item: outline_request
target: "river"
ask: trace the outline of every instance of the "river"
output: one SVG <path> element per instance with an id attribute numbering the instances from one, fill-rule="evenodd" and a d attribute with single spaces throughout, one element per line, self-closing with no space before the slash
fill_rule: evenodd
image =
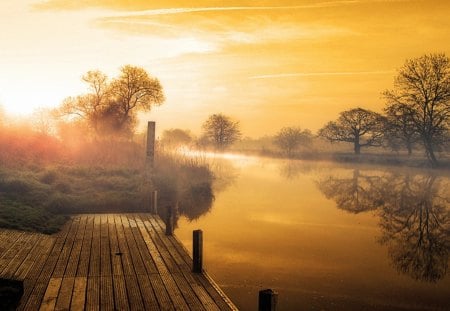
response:
<path id="1" fill-rule="evenodd" d="M 450 310 L 450 280 L 448 269 L 450 246 L 449 172 L 398 169 L 393 167 L 349 166 L 324 162 L 293 161 L 232 155 L 224 156 L 217 155 L 206 157 L 217 177 L 214 185 L 215 197 L 213 204 L 205 213 L 193 220 L 186 217 L 179 218 L 175 233 L 189 250 L 192 246 L 192 230 L 202 229 L 204 233 L 204 262 L 206 270 L 241 310 L 257 310 L 258 290 L 271 288 L 279 293 L 278 310 Z"/>

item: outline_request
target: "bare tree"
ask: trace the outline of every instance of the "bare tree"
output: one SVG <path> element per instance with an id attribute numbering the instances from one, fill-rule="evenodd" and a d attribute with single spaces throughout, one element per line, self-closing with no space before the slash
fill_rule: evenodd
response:
<path id="1" fill-rule="evenodd" d="M 408 107 L 412 113 L 412 120 L 417 131 L 425 148 L 428 159 L 433 167 L 439 166 L 435 153 L 437 148 L 443 145 L 448 139 L 450 112 L 450 59 L 443 54 L 430 54 L 418 58 L 407 60 L 403 67 L 399 71 L 394 83 L 394 90 L 388 90 L 383 93 L 388 103 L 388 107 L 395 105 L 400 105 Z"/>
<path id="2" fill-rule="evenodd" d="M 239 121 L 234 121 L 229 117 L 222 114 L 213 114 L 206 120 L 202 127 L 203 127 L 204 134 L 207 139 L 214 144 L 215 147 L 222 150 L 229 146 L 238 140 L 241 136 L 241 132 L 239 128 Z"/>
<path id="3" fill-rule="evenodd" d="M 278 146 L 285 152 L 288 157 L 291 157 L 294 151 L 301 145 L 310 145 L 312 138 L 312 133 L 308 130 L 302 130 L 298 127 L 285 127 L 280 130 L 274 138 L 274 143 Z"/>
<path id="4" fill-rule="evenodd" d="M 360 154 L 361 147 L 374 146 L 381 146 L 383 137 L 384 119 L 381 115 L 375 112 L 360 108 L 355 108 L 340 113 L 338 120 L 330 122 L 320 129 L 318 135 L 327 139 L 332 142 L 337 141 L 349 142 L 354 144 L 354 150 L 355 154 Z"/>
<path id="5" fill-rule="evenodd" d="M 416 130 L 414 122 L 414 111 L 408 106 L 401 104 L 393 104 L 387 106 L 385 109 L 386 117 L 385 140 L 390 148 L 397 151 L 402 147 L 406 148 L 410 157 L 412 151 L 415 144 L 420 141 L 420 136 Z"/>

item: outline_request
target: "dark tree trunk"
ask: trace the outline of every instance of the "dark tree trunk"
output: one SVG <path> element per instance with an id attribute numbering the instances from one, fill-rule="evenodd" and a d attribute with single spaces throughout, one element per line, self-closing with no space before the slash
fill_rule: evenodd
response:
<path id="1" fill-rule="evenodd" d="M 424 143 L 425 148 L 426 150 L 427 156 L 429 160 L 432 167 L 435 168 L 438 166 L 438 162 L 436 156 L 435 156 L 432 144 L 429 140 L 425 140 Z"/>

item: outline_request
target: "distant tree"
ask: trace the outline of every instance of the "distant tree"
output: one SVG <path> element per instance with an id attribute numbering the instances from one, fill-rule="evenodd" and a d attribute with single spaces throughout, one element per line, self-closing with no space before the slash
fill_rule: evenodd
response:
<path id="1" fill-rule="evenodd" d="M 274 138 L 274 143 L 284 151 L 288 157 L 291 157 L 294 151 L 301 145 L 307 145 L 311 143 L 312 139 L 312 133 L 308 130 L 302 130 L 298 127 L 285 127 L 280 130 Z"/>
<path id="2" fill-rule="evenodd" d="M 217 148 L 222 150 L 226 148 L 238 140 L 241 136 L 241 132 L 239 128 L 239 121 L 234 121 L 229 117 L 222 114 L 213 114 L 205 121 L 202 127 L 203 128 L 204 136 Z"/>
<path id="3" fill-rule="evenodd" d="M 354 143 L 354 154 L 360 154 L 361 147 L 374 146 L 381 146 L 382 144 L 384 124 L 384 118 L 378 113 L 368 110 L 360 108 L 356 108 L 339 113 L 341 114 L 338 120 L 330 122 L 320 129 L 318 135 L 332 142 L 339 141 Z"/>
<path id="4" fill-rule="evenodd" d="M 55 129 L 55 125 L 54 114 L 53 114 L 51 109 L 47 108 L 42 108 L 42 107 L 35 110 L 34 111 L 32 115 L 32 119 L 31 121 L 34 131 L 42 135 L 47 136 L 54 134 Z"/>
<path id="5" fill-rule="evenodd" d="M 420 140 L 420 136 L 417 131 L 414 121 L 414 111 L 409 106 L 402 104 L 390 104 L 385 109 L 386 119 L 385 140 L 390 148 L 397 151 L 402 147 L 406 148 L 408 152 L 411 156 L 414 145 Z"/>
<path id="6" fill-rule="evenodd" d="M 121 67 L 121 73 L 118 78 L 109 81 L 106 75 L 99 71 L 88 71 L 81 79 L 88 84 L 89 93 L 73 97 L 66 98 L 58 111 L 60 116 L 67 116 L 72 119 L 82 120 L 95 135 L 103 135 L 108 134 L 129 136 L 134 130 L 136 123 L 136 115 L 137 111 L 149 111 L 153 105 L 159 105 L 164 101 L 164 97 L 162 87 L 157 79 L 152 77 L 142 68 L 129 65 Z"/>
<path id="7" fill-rule="evenodd" d="M 193 139 L 192 136 L 188 130 L 176 129 L 168 129 L 170 130 L 165 130 L 162 135 L 161 142 L 164 146 L 173 147 L 177 147 L 181 145 L 187 145 L 192 142 Z"/>
<path id="8" fill-rule="evenodd" d="M 394 90 L 388 90 L 383 93 L 388 103 L 388 107 L 396 105 L 408 107 L 411 112 L 412 120 L 424 146 L 428 158 L 432 166 L 436 167 L 438 163 L 435 152 L 450 139 L 448 136 L 450 124 L 450 60 L 445 54 L 430 54 L 418 58 L 407 60 L 404 65 L 399 71 L 394 83 Z"/>
<path id="9" fill-rule="evenodd" d="M 110 90 L 114 98 L 115 104 L 118 106 L 122 116 L 121 118 L 121 122 L 126 122 L 129 117 L 137 110 L 145 111 L 149 111 L 152 106 L 162 104 L 165 99 L 163 93 L 162 87 L 158 79 L 152 77 L 142 68 L 130 65 L 122 66 L 120 76 L 112 81 L 110 88 Z"/>

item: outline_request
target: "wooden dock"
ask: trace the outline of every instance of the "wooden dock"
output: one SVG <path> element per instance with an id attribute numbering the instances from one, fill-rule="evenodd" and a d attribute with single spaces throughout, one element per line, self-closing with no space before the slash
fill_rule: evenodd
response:
<path id="1" fill-rule="evenodd" d="M 23 293 L 18 310 L 238 310 L 206 273 L 192 273 L 192 258 L 176 237 L 164 235 L 165 227 L 159 217 L 149 214 L 88 214 L 73 216 L 59 233 L 51 236 L 0 229 L 0 278 L 23 281 Z"/>

